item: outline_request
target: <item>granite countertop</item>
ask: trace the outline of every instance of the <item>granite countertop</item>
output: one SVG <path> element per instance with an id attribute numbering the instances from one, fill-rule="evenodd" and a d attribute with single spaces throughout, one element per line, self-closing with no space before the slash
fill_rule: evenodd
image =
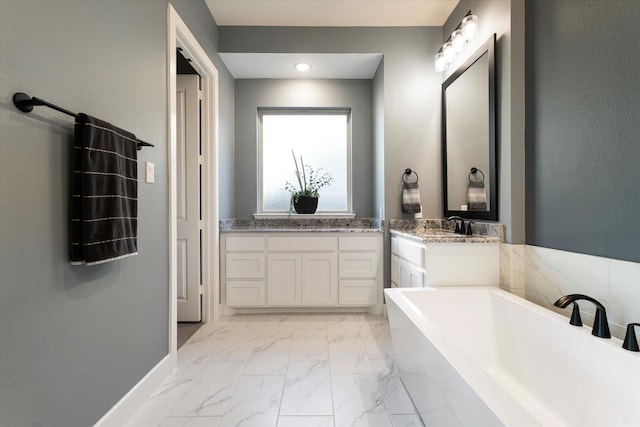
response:
<path id="1" fill-rule="evenodd" d="M 288 218 L 286 219 L 233 219 L 220 221 L 220 233 L 244 233 L 283 232 L 317 232 L 328 233 L 332 232 L 345 233 L 368 233 L 383 232 L 383 220 L 362 218 L 356 219 L 329 219 L 325 218 L 309 219 Z"/>
<path id="2" fill-rule="evenodd" d="M 480 222 L 472 221 L 472 228 L 473 232 L 472 236 L 457 234 L 454 233 L 455 222 L 448 221 L 445 219 L 391 219 L 389 222 L 390 233 L 396 235 L 424 243 L 499 243 L 504 241 L 504 225 L 496 223 Z"/>
<path id="3" fill-rule="evenodd" d="M 326 233 L 332 232 L 347 233 L 345 232 L 354 233 L 361 233 L 382 232 L 383 230 L 379 228 L 369 228 L 347 227 L 278 227 L 280 228 L 272 227 L 261 227 L 235 227 L 227 229 L 220 229 L 221 233 L 244 233 L 283 232 L 313 232 L 315 233 L 319 232 Z"/>
<path id="4" fill-rule="evenodd" d="M 500 239 L 494 236 L 474 235 L 466 235 L 456 234 L 450 230 L 438 229 L 409 229 L 405 230 L 391 229 L 389 233 L 416 241 L 426 243 L 500 243 Z"/>

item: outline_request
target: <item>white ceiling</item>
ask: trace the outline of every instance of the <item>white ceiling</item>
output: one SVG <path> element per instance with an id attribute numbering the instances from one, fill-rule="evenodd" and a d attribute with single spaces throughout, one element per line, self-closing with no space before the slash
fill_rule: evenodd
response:
<path id="1" fill-rule="evenodd" d="M 225 26 L 390 26 L 442 26 L 460 0 L 205 0 L 218 25 Z"/>
<path id="2" fill-rule="evenodd" d="M 298 26 L 348 27 L 361 26 L 365 27 L 386 26 L 442 26 L 450 14 L 457 5 L 460 0 L 205 0 L 218 26 Z M 371 79 L 375 73 L 381 58 L 382 54 L 316 54 L 311 52 L 302 54 L 260 53 L 219 53 L 234 78 L 319 78 L 342 79 Z M 307 62 L 313 67 L 306 73 L 299 73 L 294 67 L 298 62 Z"/>
<path id="3" fill-rule="evenodd" d="M 372 79 L 382 58 L 382 54 L 294 54 L 272 53 L 219 53 L 222 59 L 234 78 L 238 79 L 255 78 L 262 78 L 269 79 L 280 78 L 293 79 L 297 78 L 314 79 Z M 301 62 L 309 63 L 312 67 L 309 71 L 302 73 L 295 69 L 295 65 Z"/>

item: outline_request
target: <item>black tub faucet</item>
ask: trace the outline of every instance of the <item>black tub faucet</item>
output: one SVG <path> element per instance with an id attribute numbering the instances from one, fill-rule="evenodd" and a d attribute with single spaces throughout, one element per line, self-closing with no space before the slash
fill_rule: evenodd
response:
<path id="1" fill-rule="evenodd" d="M 611 338 L 611 336 L 608 324 L 605 307 L 598 301 L 588 296 L 579 294 L 571 294 L 562 297 L 555 301 L 553 305 L 560 308 L 566 308 L 569 304 L 573 303 L 573 313 L 571 319 L 570 324 L 578 326 L 582 326 L 577 303 L 574 301 L 581 300 L 586 300 L 592 302 L 596 307 L 596 312 L 592 331 L 592 335 L 603 338 Z"/>
<path id="2" fill-rule="evenodd" d="M 627 350 L 635 352 L 640 352 L 640 348 L 637 341 L 635 334 L 634 326 L 640 326 L 640 323 L 629 323 L 627 327 L 626 333 L 622 347 Z"/>
<path id="3" fill-rule="evenodd" d="M 447 218 L 447 221 L 456 221 L 455 233 L 458 234 L 466 234 L 465 222 L 464 221 L 461 217 L 457 216 L 451 216 Z"/>

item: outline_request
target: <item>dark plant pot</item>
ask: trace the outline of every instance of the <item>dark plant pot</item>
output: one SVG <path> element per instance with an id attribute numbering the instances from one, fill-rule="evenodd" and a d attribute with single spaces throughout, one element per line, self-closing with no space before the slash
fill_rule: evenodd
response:
<path id="1" fill-rule="evenodd" d="M 318 197 L 302 196 L 294 196 L 293 203 L 295 211 L 299 214 L 313 214 L 316 212 L 318 203 Z"/>

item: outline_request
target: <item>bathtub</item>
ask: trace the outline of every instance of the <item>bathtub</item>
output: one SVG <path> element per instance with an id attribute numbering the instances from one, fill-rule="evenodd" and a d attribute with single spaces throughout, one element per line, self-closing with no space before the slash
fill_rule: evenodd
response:
<path id="1" fill-rule="evenodd" d="M 591 328 L 570 326 L 568 318 L 499 289 L 486 287 L 454 287 L 456 288 L 385 289 L 389 321 L 399 374 L 425 424 L 430 427 L 447 426 L 512 426 L 516 427 L 535 426 L 601 427 L 640 426 L 640 354 L 623 350 L 619 339 L 600 339 L 591 335 Z"/>

